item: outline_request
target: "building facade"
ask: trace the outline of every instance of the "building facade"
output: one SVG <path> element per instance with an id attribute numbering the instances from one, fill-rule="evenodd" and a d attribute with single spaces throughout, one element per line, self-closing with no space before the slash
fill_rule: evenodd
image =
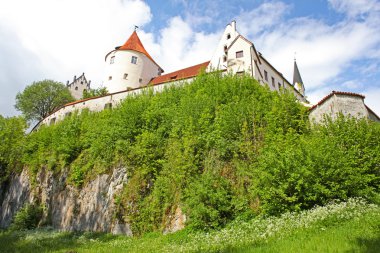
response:
<path id="1" fill-rule="evenodd" d="M 79 100 L 83 98 L 83 93 L 85 90 L 89 91 L 90 89 L 90 85 L 91 81 L 89 80 L 88 82 L 87 80 L 84 73 L 82 73 L 82 75 L 77 78 L 75 75 L 72 82 L 70 84 L 68 80 L 66 86 L 68 88 L 72 96 L 77 100 Z"/>

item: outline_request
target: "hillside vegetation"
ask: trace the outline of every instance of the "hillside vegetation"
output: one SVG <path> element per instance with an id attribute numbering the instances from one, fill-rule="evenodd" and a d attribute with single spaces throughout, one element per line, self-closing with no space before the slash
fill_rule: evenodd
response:
<path id="1" fill-rule="evenodd" d="M 186 213 L 188 229 L 205 230 L 223 227 L 234 219 L 247 220 L 258 215 L 279 215 L 287 211 L 297 211 L 328 203 L 333 199 L 346 200 L 351 197 L 363 197 L 377 202 L 380 183 L 380 125 L 370 122 L 341 117 L 334 122 L 327 119 L 324 125 L 311 127 L 308 122 L 307 109 L 297 102 L 293 95 L 287 92 L 272 92 L 249 77 L 222 77 L 218 74 L 200 75 L 192 84 L 168 88 L 157 95 L 148 90 L 142 95 L 127 98 L 118 108 L 105 110 L 99 113 L 83 112 L 79 115 L 73 115 L 52 126 L 43 127 L 27 136 L 19 137 L 10 150 L 16 150 L 17 158 L 35 175 L 43 166 L 58 173 L 63 168 L 69 168 L 69 183 L 80 188 L 99 173 L 106 173 L 114 167 L 124 166 L 128 169 L 129 181 L 116 199 L 118 210 L 114 217 L 130 222 L 135 236 L 154 231 L 161 231 L 167 225 L 169 217 L 179 207 Z M 1 162 L 9 175 L 12 171 L 12 163 L 5 160 Z"/>

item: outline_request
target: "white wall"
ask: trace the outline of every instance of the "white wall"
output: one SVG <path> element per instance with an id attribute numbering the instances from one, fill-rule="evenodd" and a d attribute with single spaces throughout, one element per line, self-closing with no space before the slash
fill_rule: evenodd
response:
<path id="1" fill-rule="evenodd" d="M 105 75 L 103 85 L 107 88 L 110 93 L 121 91 L 131 88 L 132 89 L 147 85 L 151 80 L 154 77 L 158 76 L 160 72 L 160 68 L 145 55 L 142 53 L 131 50 L 115 50 L 108 54 L 106 58 Z M 137 63 L 135 64 L 131 63 L 132 56 L 137 57 Z M 114 57 L 114 63 L 111 64 L 111 58 Z M 128 75 L 124 80 L 124 74 Z"/>
<path id="2" fill-rule="evenodd" d="M 237 22 L 233 21 L 231 23 L 227 25 L 224 32 L 214 53 L 208 66 L 207 71 L 217 70 L 223 70 L 227 69 L 227 67 L 226 62 L 223 62 L 223 57 L 225 54 L 225 49 L 224 51 L 225 46 L 229 47 L 231 44 L 239 34 L 236 29 L 236 23 Z M 228 40 L 227 35 L 231 35 L 229 39 Z"/>
<path id="3" fill-rule="evenodd" d="M 318 123 L 324 120 L 324 115 L 328 115 L 335 119 L 338 114 L 341 113 L 346 116 L 349 116 L 357 118 L 370 118 L 367 108 L 365 106 L 363 98 L 357 96 L 337 94 L 333 94 L 332 96 L 312 110 L 309 115 L 309 119 L 313 122 Z"/>

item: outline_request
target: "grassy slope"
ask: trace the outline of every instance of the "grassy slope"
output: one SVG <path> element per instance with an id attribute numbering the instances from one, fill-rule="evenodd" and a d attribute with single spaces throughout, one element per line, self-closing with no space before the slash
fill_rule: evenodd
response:
<path id="1" fill-rule="evenodd" d="M 104 234 L 85 233 L 80 234 L 56 232 L 41 230 L 25 232 L 0 232 L 0 252 L 178 252 L 182 251 L 207 252 L 377 252 L 380 247 L 380 207 L 355 201 L 347 204 L 335 204 L 296 214 L 286 214 L 277 218 L 256 219 L 246 223 L 236 223 L 229 227 L 221 230 L 208 233 L 189 233 L 185 231 L 165 236 L 157 233 L 149 234 L 140 239 Z"/>

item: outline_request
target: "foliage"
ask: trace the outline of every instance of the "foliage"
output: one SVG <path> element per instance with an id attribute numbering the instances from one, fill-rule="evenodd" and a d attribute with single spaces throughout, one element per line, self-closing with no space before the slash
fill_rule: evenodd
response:
<path id="1" fill-rule="evenodd" d="M 366 203 L 360 199 L 350 199 L 346 202 L 338 203 L 331 203 L 322 207 L 316 207 L 310 210 L 297 213 L 286 213 L 278 217 L 257 217 L 248 221 L 237 220 L 224 229 L 209 232 L 182 231 L 172 234 L 164 235 L 157 233 L 150 233 L 141 238 L 132 238 L 107 234 L 83 232 L 83 233 L 50 231 L 50 229 L 40 229 L 32 231 L 26 231 L 0 232 L 0 252 L 116 252 L 260 252 L 377 252 L 380 244 L 378 235 L 380 231 L 380 210 L 379 206 Z"/>
<path id="2" fill-rule="evenodd" d="M 98 87 L 100 88 L 87 90 L 85 89 L 83 92 L 83 96 L 82 98 L 84 99 L 94 97 L 107 95 L 108 93 L 108 91 L 106 87 Z"/>
<path id="3" fill-rule="evenodd" d="M 30 85 L 26 87 L 22 93 L 18 93 L 16 97 L 16 109 L 22 112 L 25 117 L 28 121 L 33 120 L 39 121 L 43 119 L 47 116 L 52 112 L 64 104 L 69 102 L 74 101 L 74 99 L 65 85 L 61 83 L 51 80 L 44 80 L 42 81 L 34 82 Z"/>
<path id="4" fill-rule="evenodd" d="M 21 117 L 15 117 L 5 118 L 0 115 L 0 172 L 0 183 L 6 179 L 12 171 L 18 171 L 21 166 L 20 156 L 22 156 L 25 137 L 26 124 L 25 120 Z"/>
<path id="5" fill-rule="evenodd" d="M 42 213 L 43 213 L 42 207 L 36 204 L 27 204 L 17 212 L 10 227 L 11 230 L 15 230 L 17 231 L 22 230 L 26 230 L 35 229 L 37 226 L 42 217 Z"/>
<path id="6" fill-rule="evenodd" d="M 369 197 L 379 192 L 380 182 L 380 128 L 379 124 L 351 118 L 346 118 L 341 115 L 334 122 L 329 119 L 323 124 L 315 127 L 308 135 L 299 135 L 292 133 L 276 137 L 275 141 L 267 142 L 258 160 L 256 183 L 254 191 L 258 194 L 262 203 L 262 208 L 267 212 L 273 214 L 279 214 L 287 210 L 298 210 L 310 208 L 317 204 L 324 204 L 333 199 L 339 199 L 343 200 L 352 197 L 364 196 Z"/>

